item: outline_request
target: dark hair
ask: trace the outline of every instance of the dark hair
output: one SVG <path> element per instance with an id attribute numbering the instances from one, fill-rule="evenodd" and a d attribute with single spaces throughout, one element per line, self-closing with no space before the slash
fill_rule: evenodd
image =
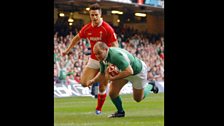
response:
<path id="1" fill-rule="evenodd" d="M 90 10 L 100 10 L 101 12 L 101 8 L 99 4 L 97 3 L 90 5 Z"/>

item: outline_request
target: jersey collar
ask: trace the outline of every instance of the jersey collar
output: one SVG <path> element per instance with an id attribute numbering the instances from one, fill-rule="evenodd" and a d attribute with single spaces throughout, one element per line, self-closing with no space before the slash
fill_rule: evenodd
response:
<path id="1" fill-rule="evenodd" d="M 100 17 L 100 22 L 97 27 L 100 27 L 102 25 L 103 21 L 102 17 L 101 19 Z M 91 23 L 92 27 L 94 27 L 93 23 Z"/>

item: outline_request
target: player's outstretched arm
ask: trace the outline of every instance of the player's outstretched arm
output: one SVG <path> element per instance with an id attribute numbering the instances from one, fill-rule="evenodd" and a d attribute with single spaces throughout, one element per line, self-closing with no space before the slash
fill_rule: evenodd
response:
<path id="1" fill-rule="evenodd" d="M 66 50 L 62 52 L 62 56 L 65 56 L 71 49 L 72 48 L 79 42 L 80 38 L 78 34 L 72 39 L 72 40 L 70 44 Z"/>

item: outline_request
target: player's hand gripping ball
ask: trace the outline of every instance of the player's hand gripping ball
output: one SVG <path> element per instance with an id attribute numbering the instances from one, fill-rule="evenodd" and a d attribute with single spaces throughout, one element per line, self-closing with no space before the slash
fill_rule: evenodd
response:
<path id="1" fill-rule="evenodd" d="M 108 66 L 108 71 L 109 73 L 112 77 L 118 74 L 119 74 L 119 70 L 118 69 L 115 65 L 112 64 Z"/>

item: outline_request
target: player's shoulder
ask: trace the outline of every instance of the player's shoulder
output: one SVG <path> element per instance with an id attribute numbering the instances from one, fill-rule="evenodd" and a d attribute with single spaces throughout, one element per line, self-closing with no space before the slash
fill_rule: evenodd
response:
<path id="1" fill-rule="evenodd" d="M 103 20 L 102 26 L 104 26 L 106 28 L 112 29 L 111 25 L 108 23 L 104 21 Z"/>
<path id="2" fill-rule="evenodd" d="M 117 47 L 110 47 L 109 50 L 113 52 L 116 51 Z"/>
<path id="3" fill-rule="evenodd" d="M 103 20 L 102 25 L 109 25 L 110 26 L 107 22 Z"/>
<path id="4" fill-rule="evenodd" d="M 110 47 L 111 50 L 116 50 L 120 52 L 120 51 L 124 50 L 124 49 L 117 47 Z"/>
<path id="5" fill-rule="evenodd" d="M 117 47 L 110 47 L 110 51 L 112 55 L 113 58 L 115 58 L 119 55 L 121 54 L 121 49 Z"/>
<path id="6" fill-rule="evenodd" d="M 86 29 L 90 27 L 91 27 L 91 22 L 86 24 L 82 27 L 82 29 Z"/>

